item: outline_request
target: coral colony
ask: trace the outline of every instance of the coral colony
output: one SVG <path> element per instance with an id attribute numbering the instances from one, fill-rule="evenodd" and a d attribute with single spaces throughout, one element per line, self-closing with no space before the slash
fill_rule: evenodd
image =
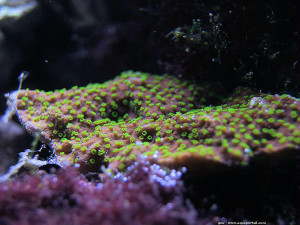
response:
<path id="1" fill-rule="evenodd" d="M 261 154 L 272 154 L 284 151 L 297 151 L 300 144 L 300 101 L 288 95 L 271 95 L 258 93 L 246 88 L 237 88 L 232 95 L 227 96 L 214 93 L 216 86 L 193 84 L 168 75 L 160 76 L 138 72 L 126 71 L 115 79 L 102 84 L 90 84 L 85 87 L 74 87 L 69 90 L 64 89 L 46 92 L 38 90 L 21 90 L 16 94 L 11 94 L 20 121 L 31 134 L 39 134 L 40 140 L 50 145 L 62 165 L 74 165 L 82 171 L 98 171 L 102 165 L 108 167 L 108 172 L 122 171 L 132 164 L 142 156 L 147 156 L 151 162 L 172 168 L 186 167 L 191 170 L 196 170 L 204 164 L 213 164 L 226 166 L 235 165 L 247 165 L 252 157 Z"/>

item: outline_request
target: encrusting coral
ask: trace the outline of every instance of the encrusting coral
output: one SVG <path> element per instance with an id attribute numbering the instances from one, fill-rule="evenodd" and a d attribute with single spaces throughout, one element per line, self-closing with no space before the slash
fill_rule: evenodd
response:
<path id="1" fill-rule="evenodd" d="M 69 90 L 65 89 L 47 92 L 36 90 L 21 90 L 17 93 L 11 94 L 20 120 L 31 134 L 40 134 L 40 139 L 44 142 L 50 144 L 56 155 L 61 161 L 80 166 L 82 171 L 94 171 L 99 169 L 101 165 L 109 166 L 110 169 L 124 169 L 133 162 L 141 155 L 146 155 L 150 161 L 175 168 L 183 166 L 195 168 L 211 162 L 221 165 L 246 165 L 253 156 L 263 153 L 270 154 L 286 150 L 299 150 L 300 140 L 300 101 L 288 95 L 271 95 L 256 93 L 246 88 L 239 88 L 229 97 L 219 97 L 213 92 L 220 88 L 214 86 L 193 84 L 167 75 L 159 76 L 138 72 L 126 71 L 115 79 L 102 84 L 91 84 L 85 87 L 74 87 Z"/>

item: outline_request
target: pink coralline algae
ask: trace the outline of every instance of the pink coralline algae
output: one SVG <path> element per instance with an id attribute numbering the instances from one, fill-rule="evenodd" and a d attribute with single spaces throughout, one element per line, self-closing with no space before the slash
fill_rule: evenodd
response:
<path id="1" fill-rule="evenodd" d="M 0 184 L 0 224 L 11 225 L 47 224 L 92 225 L 97 224 L 101 225 L 122 224 L 138 225 L 177 224 L 186 224 L 190 225 L 199 224 L 196 220 L 196 212 L 191 205 L 185 202 L 183 196 L 183 185 L 179 179 L 182 173 L 174 170 L 167 172 L 156 165 L 151 165 L 147 162 L 135 163 L 126 174 L 118 174 L 114 177 L 104 177 L 102 183 L 92 182 L 88 181 L 76 172 L 74 168 L 69 168 L 61 171 L 56 174 L 30 175 L 25 175 L 20 179 Z"/>

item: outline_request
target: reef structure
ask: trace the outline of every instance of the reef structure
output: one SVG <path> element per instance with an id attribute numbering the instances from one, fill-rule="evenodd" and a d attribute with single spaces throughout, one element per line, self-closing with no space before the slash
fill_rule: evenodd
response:
<path id="1" fill-rule="evenodd" d="M 64 89 L 46 92 L 38 90 L 20 90 L 10 94 L 20 121 L 31 134 L 39 134 L 41 141 L 50 145 L 57 157 L 62 162 L 80 167 L 81 171 L 98 171 L 102 165 L 107 166 L 111 171 L 123 170 L 133 163 L 139 156 L 147 156 L 150 161 L 172 168 L 178 168 L 184 166 L 190 169 L 198 169 L 204 166 L 219 165 L 225 166 L 238 165 L 247 165 L 253 157 L 263 154 L 274 154 L 280 152 L 298 151 L 300 144 L 300 100 L 287 95 L 271 95 L 258 93 L 246 88 L 238 88 L 229 96 L 215 92 L 221 89 L 214 85 L 198 85 L 167 75 L 161 76 L 138 72 L 126 71 L 115 79 L 102 84 L 90 84 L 85 87 L 74 87 L 68 90 Z"/>
<path id="2" fill-rule="evenodd" d="M 196 210 L 184 200 L 184 191 L 183 182 L 180 181 L 181 173 L 172 169 L 170 174 L 157 165 L 144 161 L 140 161 L 129 167 L 126 173 L 120 173 L 113 177 L 107 177 L 103 178 L 101 183 L 88 181 L 72 167 L 61 170 L 52 174 L 41 173 L 27 174 L 8 182 L 0 183 L 0 224 L 11 225 L 22 224 L 42 224 L 53 225 L 57 224 L 88 225 L 128 224 L 137 225 L 172 224 L 177 225 L 184 224 L 188 225 L 205 224 L 219 221 L 222 219 L 215 215 L 204 215 L 198 220 Z"/>

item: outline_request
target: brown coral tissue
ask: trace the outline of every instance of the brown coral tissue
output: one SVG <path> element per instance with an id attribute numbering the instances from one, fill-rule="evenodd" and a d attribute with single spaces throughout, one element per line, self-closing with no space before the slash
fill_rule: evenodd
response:
<path id="1" fill-rule="evenodd" d="M 159 76 L 140 72 L 126 71 L 115 79 L 102 84 L 91 84 L 85 87 L 74 87 L 69 90 L 65 89 L 47 92 L 36 90 L 21 90 L 11 96 L 17 95 L 14 99 L 18 116 L 27 131 L 33 134 L 39 134 L 40 140 L 50 145 L 57 157 L 62 162 L 81 167 L 81 171 L 98 171 L 101 166 L 108 166 L 112 170 L 123 170 L 137 159 L 139 155 L 144 155 L 158 164 L 174 168 L 186 167 L 190 170 L 201 171 L 205 168 L 217 166 L 223 167 L 235 165 L 248 165 L 252 158 L 262 155 L 269 155 L 288 152 L 298 152 L 300 141 L 300 100 L 288 95 L 269 95 L 256 92 L 246 88 L 238 88 L 230 96 L 222 95 L 215 89 L 221 89 L 217 85 L 205 84 L 195 84 L 170 76 Z"/>

